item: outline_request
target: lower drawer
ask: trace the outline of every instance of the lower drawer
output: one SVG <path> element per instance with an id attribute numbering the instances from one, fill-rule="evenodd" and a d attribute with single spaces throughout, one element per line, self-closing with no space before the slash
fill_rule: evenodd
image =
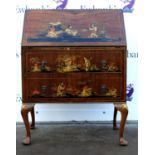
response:
<path id="1" fill-rule="evenodd" d="M 125 98 L 125 94 L 124 92 L 125 90 L 122 78 L 118 76 L 102 77 L 98 77 L 92 76 L 94 77 L 88 77 L 68 78 L 36 78 L 38 79 L 33 78 L 29 78 L 24 80 L 24 84 L 23 91 L 25 95 L 23 98 L 25 102 L 87 102 L 85 101 L 91 102 L 102 101 L 100 102 L 109 101 L 117 101 L 124 100 Z"/>

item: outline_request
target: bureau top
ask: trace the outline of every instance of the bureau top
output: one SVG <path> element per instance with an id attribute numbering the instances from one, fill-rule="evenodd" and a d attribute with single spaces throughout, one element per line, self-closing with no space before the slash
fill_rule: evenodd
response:
<path id="1" fill-rule="evenodd" d="M 124 23 L 123 14 L 122 10 L 118 9 L 106 9 L 104 10 L 26 10 L 25 14 L 24 23 L 23 35 L 22 42 L 22 46 L 126 46 L 126 41 Z"/>

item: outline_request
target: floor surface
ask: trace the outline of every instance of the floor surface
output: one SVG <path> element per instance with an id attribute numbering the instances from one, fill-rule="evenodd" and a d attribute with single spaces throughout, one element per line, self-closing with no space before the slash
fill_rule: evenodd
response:
<path id="1" fill-rule="evenodd" d="M 75 122 L 70 123 L 57 123 L 37 124 L 36 126 L 37 128 L 35 130 L 31 130 L 32 138 L 31 145 L 27 146 L 22 145 L 22 140 L 25 134 L 25 129 L 23 124 L 17 124 L 17 133 L 16 146 L 17 155 L 138 155 L 138 127 L 137 123 L 133 123 L 126 124 L 125 132 L 125 136 L 129 143 L 130 144 L 126 147 L 119 146 L 118 142 L 119 130 L 112 130 L 112 124 L 108 123 L 92 123 L 80 122 L 82 123 Z"/>

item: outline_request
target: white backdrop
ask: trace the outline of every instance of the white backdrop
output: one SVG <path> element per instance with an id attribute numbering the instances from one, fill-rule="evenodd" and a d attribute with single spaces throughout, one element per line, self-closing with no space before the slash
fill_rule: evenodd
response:
<path id="1" fill-rule="evenodd" d="M 136 27 L 137 23 L 137 19 L 136 4 L 135 0 L 77 0 L 79 1 L 71 0 L 39 0 L 35 1 L 27 0 L 17 0 L 16 3 L 16 44 L 17 42 L 16 49 L 16 105 L 17 109 L 16 116 L 16 121 L 20 122 L 22 119 L 20 114 L 21 106 L 21 49 L 20 51 L 23 25 L 24 10 L 29 9 L 100 9 L 104 8 L 109 9 L 119 8 L 123 9 L 125 22 L 126 32 L 128 51 L 127 63 L 128 67 L 127 76 L 127 85 L 129 90 L 127 93 L 127 102 L 129 110 L 128 120 L 138 120 L 137 113 L 138 77 L 137 71 L 138 61 L 138 56 L 137 41 L 136 43 L 137 37 L 137 29 Z M 91 121 L 95 121 L 112 120 L 113 116 L 113 105 L 111 104 L 68 104 L 70 105 L 64 104 L 50 104 L 42 105 L 36 105 L 35 110 L 36 108 L 36 121 L 64 121 L 77 120 L 85 121 L 83 120 Z M 119 117 L 120 119 L 120 114 Z"/>

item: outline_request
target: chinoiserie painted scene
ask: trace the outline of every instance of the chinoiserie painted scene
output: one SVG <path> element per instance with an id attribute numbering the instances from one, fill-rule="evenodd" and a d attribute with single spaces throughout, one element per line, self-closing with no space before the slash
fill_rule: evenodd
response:
<path id="1" fill-rule="evenodd" d="M 104 22 L 99 31 L 98 25 L 94 22 L 95 23 L 90 23 L 87 27 L 80 29 L 74 28 L 74 25 L 66 25 L 59 21 L 57 22 L 50 22 L 47 26 L 47 30 L 39 34 L 38 34 L 37 38 L 28 38 L 28 41 L 31 42 L 52 42 L 109 42 L 107 41 L 113 42 L 117 41 L 117 42 L 121 40 L 121 38 L 113 38 L 109 36 L 108 35 L 105 30 L 104 26 Z"/>

